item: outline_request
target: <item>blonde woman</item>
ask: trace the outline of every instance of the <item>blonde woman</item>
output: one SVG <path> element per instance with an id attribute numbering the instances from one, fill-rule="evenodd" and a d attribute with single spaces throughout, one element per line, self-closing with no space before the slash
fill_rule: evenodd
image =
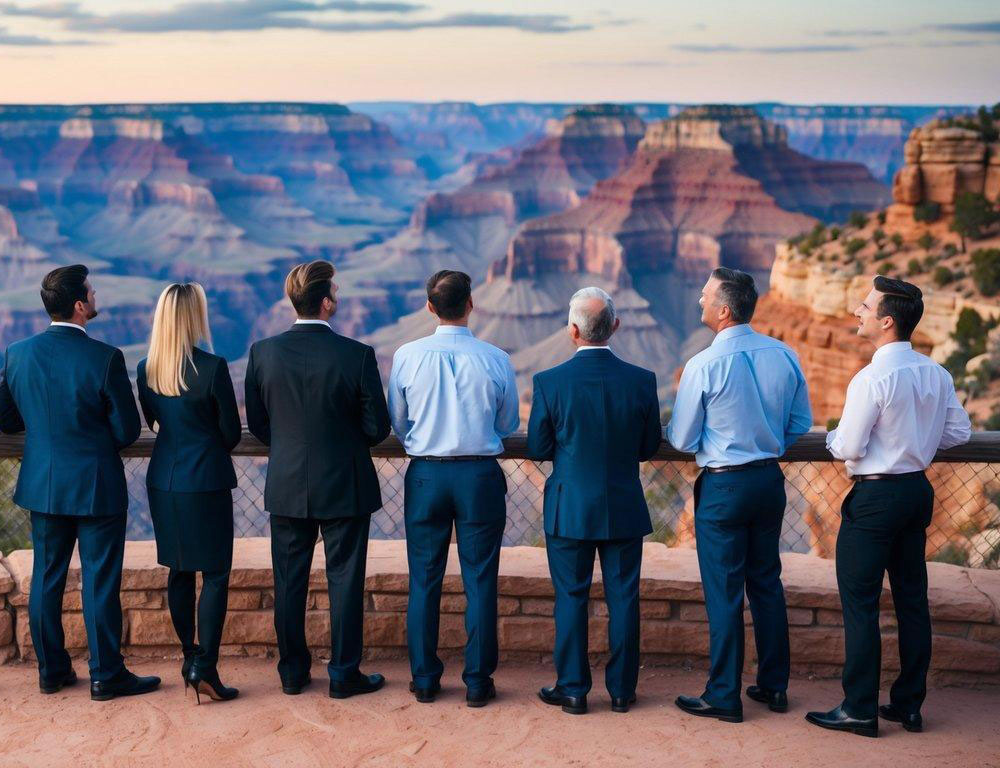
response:
<path id="1" fill-rule="evenodd" d="M 198 283 L 169 285 L 160 296 L 155 311 L 148 357 L 138 364 L 138 398 L 148 426 L 158 432 L 147 472 L 147 487 L 159 563 L 169 568 L 168 607 L 185 655 L 182 670 L 185 686 L 194 686 L 198 703 L 203 692 L 216 701 L 233 699 L 239 691 L 221 684 L 217 664 L 226 611 L 233 546 L 232 490 L 237 484 L 230 453 L 240 440 L 241 427 L 227 361 L 195 345 L 211 346 L 205 292 Z M 195 576 L 200 571 L 204 580 L 197 606 L 197 645 L 195 641 Z"/>

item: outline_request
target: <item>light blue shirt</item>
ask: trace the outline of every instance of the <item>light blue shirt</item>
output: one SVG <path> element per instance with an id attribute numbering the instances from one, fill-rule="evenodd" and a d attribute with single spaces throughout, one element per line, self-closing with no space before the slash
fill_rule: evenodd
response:
<path id="1" fill-rule="evenodd" d="M 689 360 L 681 377 L 667 434 L 668 440 L 677 450 L 695 453 L 698 467 L 732 466 L 762 459 L 779 457 L 813 424 L 807 386 L 796 355 L 786 344 L 754 331 L 748 324 L 729 327 L 718 333 L 710 346 Z"/>
<path id="2" fill-rule="evenodd" d="M 515 431 L 520 422 L 515 374 L 508 354 L 493 345 L 475 338 L 467 327 L 439 326 L 434 334 L 403 345 L 395 352 L 388 388 L 388 405 L 393 428 L 410 456 L 432 456 L 497 455 L 503 451 L 502 439 Z"/>

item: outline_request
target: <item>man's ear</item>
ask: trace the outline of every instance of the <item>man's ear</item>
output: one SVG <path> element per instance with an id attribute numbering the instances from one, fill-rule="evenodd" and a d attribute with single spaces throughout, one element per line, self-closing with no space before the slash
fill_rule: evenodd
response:
<path id="1" fill-rule="evenodd" d="M 471 312 L 474 308 L 473 302 L 471 296 L 469 297 L 467 304 L 467 314 L 471 313 Z"/>
<path id="2" fill-rule="evenodd" d="M 616 317 L 614 322 L 613 327 L 612 333 L 616 332 L 618 329 L 620 325 L 620 318 Z"/>
<path id="3" fill-rule="evenodd" d="M 426 304 L 426 307 L 428 311 L 432 314 L 436 316 L 438 314 L 437 313 L 432 303 L 431 303 L 429 299 Z"/>

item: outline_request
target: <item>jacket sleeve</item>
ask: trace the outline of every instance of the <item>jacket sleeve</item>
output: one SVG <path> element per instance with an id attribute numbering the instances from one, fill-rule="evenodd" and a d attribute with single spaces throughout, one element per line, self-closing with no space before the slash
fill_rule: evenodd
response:
<path id="1" fill-rule="evenodd" d="M 245 379 L 245 406 L 248 429 L 253 435 L 265 445 L 271 445 L 269 414 L 260 393 L 255 368 L 255 357 L 254 353 L 255 347 L 251 346 L 248 357 Z"/>
<path id="2" fill-rule="evenodd" d="M 541 387 L 539 378 L 536 374 L 533 378 L 532 387 L 532 404 L 529 418 L 527 442 L 527 452 L 530 458 L 537 461 L 548 461 L 554 458 L 556 443 L 554 427 L 545 397 Z"/>
<path id="3" fill-rule="evenodd" d="M 25 428 L 23 420 L 11 393 L 7 378 L 6 364 L 7 356 L 3 369 L 0 373 L 0 432 L 11 434 L 23 432 Z"/>
<path id="4" fill-rule="evenodd" d="M 663 432 L 660 420 L 660 413 L 655 374 L 651 372 L 647 385 L 646 397 L 647 401 L 647 412 L 639 454 L 640 461 L 648 461 L 656 455 L 663 437 Z"/>
<path id="5" fill-rule="evenodd" d="M 154 429 L 154 424 L 157 420 L 150 390 L 147 383 L 145 367 L 145 360 L 139 364 L 137 371 L 137 390 L 139 402 L 142 414 L 150 431 Z"/>
<path id="6" fill-rule="evenodd" d="M 234 389 L 226 360 L 222 358 L 216 367 L 212 385 L 212 396 L 214 400 L 216 409 L 219 429 L 223 437 L 223 441 L 227 451 L 231 452 L 240 442 L 242 431 L 239 414 L 236 402 Z"/>
<path id="7" fill-rule="evenodd" d="M 138 438 L 141 430 L 141 423 L 133 392 L 126 368 L 123 354 L 120 349 L 115 349 L 110 359 L 106 374 L 103 393 L 107 415 L 113 438 L 117 449 L 121 450 L 135 442 Z"/>
<path id="8" fill-rule="evenodd" d="M 360 398 L 362 430 L 371 446 L 381 443 L 389 434 L 391 428 L 389 413 L 373 348 L 366 347 L 362 364 Z"/>

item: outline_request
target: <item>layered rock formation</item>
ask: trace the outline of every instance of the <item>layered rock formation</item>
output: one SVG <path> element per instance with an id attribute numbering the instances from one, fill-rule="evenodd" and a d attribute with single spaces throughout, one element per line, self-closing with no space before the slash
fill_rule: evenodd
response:
<path id="1" fill-rule="evenodd" d="M 904 149 L 905 164 L 896 175 L 893 185 L 893 205 L 888 208 L 887 225 L 913 238 L 926 231 L 938 236 L 947 236 L 950 219 L 957 197 L 965 192 L 981 194 L 994 203 L 1000 199 L 1000 142 L 988 140 L 978 131 L 949 124 L 949 121 L 933 121 L 925 126 L 913 129 Z M 913 219 L 917 206 L 929 203 L 939 206 L 941 216 L 936 221 L 922 222 Z"/>

